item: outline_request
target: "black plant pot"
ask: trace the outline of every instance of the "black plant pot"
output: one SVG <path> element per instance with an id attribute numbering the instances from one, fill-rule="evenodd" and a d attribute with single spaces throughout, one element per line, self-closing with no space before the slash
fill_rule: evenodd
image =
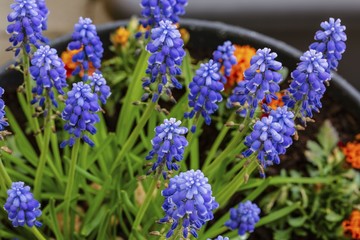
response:
<path id="1" fill-rule="evenodd" d="M 283 42 L 250 30 L 217 22 L 187 19 L 181 20 L 181 26 L 187 29 L 190 34 L 190 40 L 187 46 L 192 56 L 198 59 L 208 58 L 216 47 L 221 44 L 226 40 L 229 40 L 236 44 L 243 45 L 249 45 L 255 48 L 269 47 L 278 54 L 278 60 L 291 70 L 295 68 L 301 55 L 300 51 Z M 346 112 L 357 127 L 346 128 L 346 122 L 348 118 L 343 120 L 342 126 L 345 126 L 347 135 L 350 139 L 360 128 L 356 123 L 360 122 L 360 93 L 345 80 L 340 76 L 334 73 L 324 101 L 328 102 L 321 111 L 328 112 L 329 108 L 335 103 L 342 108 L 340 112 Z M 7 70 L 7 65 L 0 68 L 0 85 L 8 92 L 5 96 L 6 103 L 14 112 L 19 108 L 15 92 L 18 86 L 23 82 L 22 76 L 19 72 L 12 70 Z M 117 27 L 127 25 L 127 21 L 119 21 L 103 25 L 97 28 L 100 37 L 105 47 L 105 58 L 111 56 L 111 53 L 106 46 L 110 46 L 110 35 Z M 51 45 L 60 53 L 65 50 L 71 39 L 71 35 L 67 35 L 54 40 Z M 308 130 L 316 132 L 317 126 L 313 127 Z M 297 143 L 303 147 L 306 145 L 303 143 Z M 265 236 L 260 239 L 270 239 Z"/>
<path id="2" fill-rule="evenodd" d="M 209 56 L 215 48 L 226 40 L 229 40 L 237 44 L 248 44 L 256 48 L 268 47 L 279 54 L 278 59 L 291 70 L 295 68 L 301 53 L 300 51 L 283 42 L 261 34 L 250 30 L 217 22 L 203 21 L 204 20 L 182 19 L 181 26 L 186 28 L 190 33 L 191 38 L 187 46 L 194 57 L 201 59 Z M 345 80 L 340 76 L 334 73 L 332 78 L 331 85 L 328 89 L 328 93 L 332 100 L 336 101 L 346 109 L 354 114 L 355 118 L 360 121 L 360 93 Z M 9 92 L 14 92 L 18 85 L 22 83 L 22 78 L 21 73 L 6 69 L 9 64 L 0 68 L 0 86 L 4 87 Z M 110 44 L 109 36 L 117 27 L 126 25 L 128 21 L 118 21 L 102 25 L 98 27 L 98 33 L 105 46 Z M 51 46 L 57 49 L 59 53 L 65 50 L 71 38 L 70 34 L 53 40 Z M 105 47 L 105 58 L 111 54 L 106 47 Z"/>

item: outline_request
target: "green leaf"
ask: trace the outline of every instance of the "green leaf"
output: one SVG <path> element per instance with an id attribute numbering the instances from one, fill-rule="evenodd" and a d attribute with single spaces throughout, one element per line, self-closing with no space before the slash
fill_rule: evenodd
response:
<path id="1" fill-rule="evenodd" d="M 317 136 L 317 139 L 323 148 L 326 153 L 330 153 L 332 150 L 337 144 L 339 140 L 339 137 L 337 132 L 335 128 L 334 128 L 329 120 L 326 120 L 323 124 Z"/>
<path id="2" fill-rule="evenodd" d="M 289 229 L 283 230 L 275 230 L 274 232 L 273 239 L 276 240 L 290 240 L 291 238 L 292 229 L 290 227 Z"/>
<path id="3" fill-rule="evenodd" d="M 329 209 L 328 210 L 328 211 L 325 217 L 326 220 L 330 222 L 339 222 L 343 220 L 343 216 L 338 214 L 333 211 Z"/>
<path id="4" fill-rule="evenodd" d="M 304 224 L 307 219 L 307 216 L 300 216 L 302 217 L 293 218 L 289 218 L 288 221 L 289 225 L 296 228 L 296 227 L 300 227 Z"/>

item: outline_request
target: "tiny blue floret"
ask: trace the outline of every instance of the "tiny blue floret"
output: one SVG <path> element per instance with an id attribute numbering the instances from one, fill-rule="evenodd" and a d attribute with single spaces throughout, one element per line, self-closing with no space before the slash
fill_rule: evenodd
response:
<path id="1" fill-rule="evenodd" d="M 231 240 L 227 237 L 224 237 L 220 235 L 215 238 L 212 240 Z M 212 239 L 208 239 L 206 240 L 210 240 Z"/>
<path id="2" fill-rule="evenodd" d="M 231 208 L 230 211 L 230 219 L 224 224 L 232 230 L 238 230 L 238 234 L 241 236 L 245 234 L 247 232 L 253 232 L 255 227 L 255 225 L 260 219 L 259 215 L 261 211 L 259 207 L 254 203 L 250 201 L 246 201 L 245 203 L 240 203 L 238 207 L 239 208 Z"/>
<path id="3" fill-rule="evenodd" d="M 197 231 L 208 221 L 214 219 L 213 212 L 219 206 L 212 194 L 211 186 L 208 182 L 208 180 L 200 170 L 189 170 L 189 171 L 181 173 L 170 179 L 169 186 L 160 193 L 165 197 L 162 207 L 165 212 L 165 217 L 160 220 L 161 223 L 172 222 L 171 229 L 166 233 L 166 238 L 170 238 L 173 234 L 176 228 L 181 227 L 183 228 L 182 236 L 186 239 L 190 234 L 197 238 Z M 183 224 L 180 227 L 179 222 Z"/>
<path id="4" fill-rule="evenodd" d="M 40 209 L 40 203 L 35 199 L 34 199 L 33 195 L 30 191 L 30 186 L 24 186 L 24 182 L 13 182 L 11 188 L 7 192 L 8 197 L 4 206 L 5 211 L 8 213 L 8 219 L 13 223 L 11 224 L 15 227 L 21 226 L 22 227 L 26 225 L 29 227 L 34 227 L 32 226 L 41 227 L 43 224 L 36 219 L 41 216 L 42 213 Z"/>
<path id="5" fill-rule="evenodd" d="M 67 86 L 66 79 L 66 72 L 64 64 L 62 60 L 58 57 L 56 49 L 50 48 L 47 44 L 46 46 L 40 46 L 40 48 L 36 50 L 31 61 L 30 73 L 32 77 L 36 82 L 36 86 L 32 90 L 34 97 L 32 104 L 39 102 L 39 106 L 43 106 L 45 99 L 45 94 L 49 96 L 54 106 L 57 107 L 58 105 L 53 92 L 53 88 L 54 86 L 59 94 L 65 94 L 63 88 Z"/>

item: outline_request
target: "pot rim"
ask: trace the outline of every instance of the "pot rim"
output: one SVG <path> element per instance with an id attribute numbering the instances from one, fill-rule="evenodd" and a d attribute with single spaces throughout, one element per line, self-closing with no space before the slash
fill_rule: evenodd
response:
<path id="1" fill-rule="evenodd" d="M 298 59 L 302 54 L 302 52 L 294 47 L 282 41 L 254 31 L 245 28 L 216 21 L 201 20 L 188 18 L 189 19 L 181 19 L 181 26 L 195 30 L 203 30 L 219 32 L 223 34 L 232 34 L 240 37 L 244 37 L 268 47 L 277 49 L 277 52 L 281 52 L 283 55 L 287 55 L 296 59 Z M 339 100 L 344 99 L 343 104 L 349 104 L 346 99 L 351 101 L 360 107 L 360 92 L 356 90 L 353 86 L 337 73 L 332 72 L 332 79 L 330 82 L 334 84 L 340 91 L 336 91 L 336 94 Z M 97 25 L 97 30 L 99 34 L 105 32 L 115 29 L 120 26 L 128 25 L 128 20 L 119 20 L 99 25 Z M 71 34 L 69 33 L 50 41 L 50 45 L 55 47 L 65 42 L 69 42 L 71 38 Z M 14 63 L 14 61 L 9 61 L 8 63 L 0 67 L 0 76 L 7 70 L 7 66 Z M 355 114 L 358 113 L 355 109 Z M 329 88 L 330 92 L 331 88 Z"/>

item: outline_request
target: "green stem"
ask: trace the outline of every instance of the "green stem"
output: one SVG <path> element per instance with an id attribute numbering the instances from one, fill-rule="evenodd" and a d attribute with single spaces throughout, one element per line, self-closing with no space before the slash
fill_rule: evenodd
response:
<path id="1" fill-rule="evenodd" d="M 118 154 L 115 160 L 112 165 L 111 170 L 111 174 L 113 173 L 123 159 L 126 153 L 128 153 L 130 150 L 134 145 L 140 133 L 143 129 L 149 118 L 150 118 L 153 111 L 157 103 L 156 102 L 153 102 L 149 103 L 145 111 L 136 126 Z"/>
<path id="2" fill-rule="evenodd" d="M 255 154 L 254 153 L 251 157 L 250 155 L 249 161 L 250 161 L 248 165 L 243 167 L 243 168 L 233 179 L 230 183 L 226 184 L 218 194 L 216 194 L 216 199 L 218 202 L 220 206 L 225 205 L 226 203 L 233 194 L 238 191 L 241 186 L 245 181 L 245 176 L 246 174 L 250 175 L 257 167 L 258 165 Z"/>
<path id="3" fill-rule="evenodd" d="M 48 155 L 49 146 L 51 133 L 52 133 L 51 124 L 51 114 L 52 114 L 50 98 L 47 95 L 46 100 L 46 107 L 48 111 L 44 122 L 44 128 L 45 126 L 44 134 L 44 138 L 43 145 L 41 149 L 41 153 L 36 172 L 34 186 L 34 194 L 35 198 L 40 198 L 41 191 L 41 187 L 43 175 L 43 173 L 46 163 Z"/>
<path id="4" fill-rule="evenodd" d="M 152 181 L 150 186 L 147 192 L 144 202 L 141 206 L 137 214 L 134 222 L 132 226 L 132 230 L 129 238 L 130 240 L 134 240 L 136 239 L 134 236 L 134 231 L 138 231 L 138 228 L 143 218 L 145 213 L 149 206 L 152 199 L 154 190 L 156 189 L 157 182 L 159 178 L 160 174 L 156 174 Z"/>
<path id="5" fill-rule="evenodd" d="M 26 54 L 25 46 L 24 46 L 22 51 L 23 57 L 23 73 L 25 85 L 26 95 L 27 102 L 30 109 L 30 113 L 31 113 L 28 120 L 29 122 L 36 139 L 38 146 L 41 147 L 42 145 L 42 137 L 40 133 L 40 127 L 37 118 L 32 117 L 35 113 L 35 109 L 32 105 L 31 107 L 32 96 L 31 81 L 31 77 L 29 73 L 30 66 L 30 62 L 28 54 Z"/>
<path id="6" fill-rule="evenodd" d="M 4 190 L 6 191 L 10 187 L 12 183 L 11 179 L 6 170 L 4 165 L 3 164 L 1 157 L 0 159 L 0 176 L 5 179 L 4 180 L 6 187 Z"/>
<path id="7" fill-rule="evenodd" d="M 64 227 L 65 237 L 66 235 L 68 239 L 71 239 L 70 226 L 69 227 L 70 220 L 69 222 L 70 208 L 72 196 L 72 192 L 75 178 L 76 168 L 78 156 L 80 145 L 80 138 L 76 139 L 76 140 L 72 150 L 71 159 L 68 177 L 68 181 L 65 193 L 64 200 Z"/>
<path id="8" fill-rule="evenodd" d="M 36 227 L 32 227 L 28 229 L 30 229 L 30 230 L 35 236 L 38 240 L 46 240 L 46 239 L 40 232 Z"/>
<path id="9" fill-rule="evenodd" d="M 215 155 L 218 150 L 221 143 L 225 137 L 230 128 L 228 127 L 223 127 L 217 137 L 209 152 L 203 166 L 203 168 L 209 167 L 208 166 L 213 159 Z M 228 122 L 233 121 L 235 118 L 236 114 L 234 113 L 233 112 L 227 121 Z"/>

